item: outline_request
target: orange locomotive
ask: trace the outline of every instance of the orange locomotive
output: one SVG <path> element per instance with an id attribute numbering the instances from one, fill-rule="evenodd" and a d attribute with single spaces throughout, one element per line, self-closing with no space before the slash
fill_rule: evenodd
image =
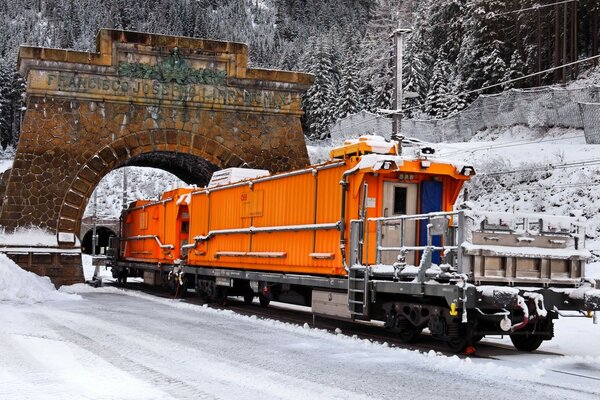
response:
<path id="1" fill-rule="evenodd" d="M 531 350 L 552 336 L 552 321 L 558 315 L 545 311 L 558 303 L 566 309 L 598 309 L 600 297 L 589 287 L 582 286 L 586 251 L 571 246 L 576 240 L 575 221 L 561 219 L 556 229 L 547 224 L 534 233 L 541 239 L 552 237 L 554 256 L 538 252 L 509 254 L 513 242 L 532 243 L 518 237 L 520 230 L 506 230 L 506 223 L 498 225 L 489 218 L 452 211 L 464 181 L 475 174 L 470 165 L 435 160 L 431 148 L 422 148 L 413 156 L 399 156 L 396 143 L 373 136 L 365 136 L 331 151 L 331 161 L 300 170 L 270 176 L 267 171 L 234 169 L 216 172 L 207 188 L 182 188 L 165 192 L 159 201 L 136 201 L 123 213 L 121 238 L 112 269 L 122 282 L 129 275 L 143 275 L 146 282 L 154 283 L 175 268 L 186 290 L 193 288 L 208 300 L 221 301 L 228 295 L 241 295 L 250 303 L 256 294 L 264 306 L 272 299 L 313 306 L 313 312 L 342 318 L 379 319 L 406 340 L 413 340 L 425 327 L 456 351 L 488 334 L 511 334 L 518 349 Z M 569 287 L 589 289 L 583 304 L 576 295 L 568 298 L 568 291 L 548 291 L 547 286 L 557 282 Z M 540 292 L 522 291 L 513 288 L 499 289 L 484 284 L 514 286 L 521 282 L 539 283 Z M 478 239 L 493 231 L 494 239 L 483 257 Z M 529 268 L 538 264 L 552 266 L 534 281 Z M 562 268 L 570 268 L 568 277 L 560 275 Z M 494 247 L 496 239 L 503 245 Z"/>
<path id="2" fill-rule="evenodd" d="M 360 142 L 332 151 L 333 161 L 302 170 L 201 189 L 181 188 L 165 192 L 159 201 L 138 201 L 131 204 L 124 219 L 122 256 L 129 260 L 172 264 L 175 260 L 185 258 L 188 265 L 209 266 L 332 276 L 346 275 L 344 260 L 340 248 L 340 237 L 347 242 L 350 234 L 347 220 L 358 219 L 364 199 L 367 218 L 400 214 L 413 214 L 438 211 L 451 211 L 464 181 L 472 175 L 473 170 L 470 166 L 461 172 L 453 165 L 420 159 L 412 160 L 398 158 L 394 145 L 384 143 L 383 154 L 366 154 L 382 143 L 364 138 Z M 432 192 L 423 190 L 424 186 L 437 188 L 438 200 L 428 199 L 426 210 L 423 197 Z M 347 170 L 352 170 L 343 183 L 345 190 L 340 190 L 340 181 Z M 374 263 L 374 251 L 369 251 L 370 264 Z M 368 227 L 373 233 L 376 225 L 372 222 Z"/>

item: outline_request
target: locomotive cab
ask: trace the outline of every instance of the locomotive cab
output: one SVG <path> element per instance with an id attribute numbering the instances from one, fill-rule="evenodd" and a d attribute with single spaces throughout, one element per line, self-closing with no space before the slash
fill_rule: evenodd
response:
<path id="1" fill-rule="evenodd" d="M 347 201 L 351 218 L 364 219 L 367 227 L 364 235 L 374 237 L 376 229 L 375 218 L 386 218 L 452 211 L 463 184 L 475 174 L 474 168 L 469 165 L 438 160 L 434 156 L 434 150 L 430 148 L 413 148 L 403 149 L 407 154 L 400 154 L 397 143 L 385 141 L 381 136 L 364 135 L 357 140 L 349 140 L 341 147 L 334 149 L 330 153 L 332 160 L 340 159 L 345 160 L 349 169 L 348 180 L 350 193 Z M 364 252 L 362 260 L 356 260 L 366 264 L 394 264 L 401 254 L 408 265 L 419 265 L 421 252 L 419 248 L 427 245 L 427 220 L 407 219 L 401 225 L 387 224 L 382 226 L 380 246 L 391 248 L 403 248 L 397 251 L 385 251 L 377 260 L 373 248 L 375 241 Z M 433 244 L 439 246 L 443 240 L 442 235 L 434 235 Z M 439 263 L 441 259 L 439 251 L 432 255 L 434 262 Z M 355 204 L 358 209 L 352 209 Z"/>

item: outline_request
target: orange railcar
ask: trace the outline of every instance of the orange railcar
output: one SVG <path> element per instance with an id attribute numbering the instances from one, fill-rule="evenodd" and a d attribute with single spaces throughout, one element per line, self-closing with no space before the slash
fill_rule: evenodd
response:
<path id="1" fill-rule="evenodd" d="M 192 188 L 178 188 L 164 193 L 159 201 L 141 200 L 133 202 L 123 214 L 122 219 L 122 229 L 121 236 L 120 257 L 126 260 L 151 263 L 173 264 L 175 260 L 181 259 L 181 247 L 189 242 L 189 210 L 188 205 Z"/>
<path id="2" fill-rule="evenodd" d="M 433 183 L 440 188 L 436 193 L 440 196 L 427 211 L 451 211 L 462 184 L 468 177 L 453 165 L 420 159 L 403 159 L 391 153 L 386 155 L 373 155 L 371 164 L 361 153 L 372 150 L 366 141 L 362 147 L 354 150 L 345 148 L 333 153 L 334 158 L 331 162 L 292 172 L 211 188 L 200 189 L 191 193 L 190 212 L 191 219 L 187 261 L 189 265 L 336 276 L 345 275 L 349 254 L 342 255 L 340 241 L 349 241 L 349 220 L 358 219 L 363 206 L 367 219 L 384 215 L 424 212 L 422 201 L 423 194 L 421 188 L 424 182 Z M 374 241 L 368 252 L 369 263 L 375 263 Z M 346 171 L 353 171 L 343 183 L 345 190 L 339 185 Z M 414 229 L 412 241 L 418 242 L 418 229 Z M 367 229 L 374 234 L 375 225 L 372 221 Z"/>
<path id="3" fill-rule="evenodd" d="M 430 157 L 434 150 L 424 147 L 409 156 L 398 155 L 397 143 L 367 136 L 332 151 L 330 162 L 295 171 L 268 176 L 261 170 L 237 170 L 226 170 L 217 172 L 208 188 L 182 188 L 165 192 L 159 201 L 137 201 L 123 212 L 119 256 L 110 261 L 115 275 L 122 279 L 132 272 L 151 284 L 171 270 L 172 282 L 185 294 L 189 286 L 210 301 L 223 301 L 227 295 L 239 295 L 250 303 L 257 294 L 262 305 L 274 300 L 311 306 L 315 313 L 344 318 L 384 321 L 386 327 L 410 342 L 426 327 L 453 350 L 461 350 L 485 336 L 509 334 L 517 349 L 531 351 L 553 336 L 553 320 L 559 316 L 557 310 L 600 310 L 600 293 L 583 280 L 585 263 L 590 254 L 584 247 L 583 226 L 578 218 L 490 213 L 467 210 L 452 211 L 463 183 L 475 173 L 471 166 Z M 496 285 L 514 286 L 526 283 L 528 288 L 500 288 Z"/>
<path id="4" fill-rule="evenodd" d="M 332 161 L 301 170 L 200 189 L 182 188 L 165 192 L 159 201 L 137 200 L 123 213 L 121 260 L 168 264 L 174 264 L 184 258 L 187 265 L 332 276 L 345 276 L 350 257 L 339 244 L 348 242 L 350 234 L 350 221 L 360 217 L 373 218 L 392 215 L 451 210 L 462 185 L 471 175 L 473 169 L 429 160 L 425 157 L 397 157 L 395 145 L 377 142 L 367 137 L 331 152 Z M 365 251 L 363 263 L 375 263 L 375 241 Z M 412 226 L 407 244 L 420 244 L 419 226 Z M 375 222 L 368 222 L 366 236 L 375 234 Z M 428 185 L 436 187 L 434 198 L 422 188 Z"/>

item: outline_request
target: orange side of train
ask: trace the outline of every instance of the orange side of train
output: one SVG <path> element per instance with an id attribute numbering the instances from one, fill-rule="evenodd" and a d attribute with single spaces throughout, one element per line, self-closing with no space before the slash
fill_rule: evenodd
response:
<path id="1" fill-rule="evenodd" d="M 470 176 L 451 164 L 417 159 L 403 159 L 400 165 L 392 163 L 376 169 L 371 165 L 361 168 L 363 152 L 345 150 L 331 153 L 338 158 L 327 163 L 301 170 L 205 189 L 183 188 L 165 192 L 160 201 L 137 201 L 124 211 L 122 232 L 121 255 L 125 260 L 170 264 L 181 258 L 189 265 L 236 269 L 270 271 L 299 274 L 345 275 L 340 247 L 340 231 L 338 227 L 343 226 L 344 240 L 349 241 L 350 220 L 358 219 L 362 204 L 366 205 L 366 217 L 371 218 L 403 213 L 420 213 L 424 211 L 451 211 L 463 183 Z M 435 182 L 441 189 L 437 210 L 423 210 L 423 182 Z M 348 176 L 344 220 L 342 225 L 342 187 L 340 183 L 345 172 L 352 169 L 354 173 Z M 374 243 L 370 243 L 364 261 L 375 263 Z M 370 234 L 375 234 L 375 223 L 371 222 L 365 225 Z M 403 199 L 385 199 L 399 194 L 412 197 Z M 413 234 L 418 242 L 418 226 Z M 365 182 L 368 189 L 364 196 Z"/>

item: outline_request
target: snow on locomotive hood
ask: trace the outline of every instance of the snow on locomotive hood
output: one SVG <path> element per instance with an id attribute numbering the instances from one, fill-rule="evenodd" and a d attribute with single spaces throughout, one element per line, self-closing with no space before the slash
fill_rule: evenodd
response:
<path id="1" fill-rule="evenodd" d="M 363 135 L 356 139 L 352 139 L 344 141 L 344 145 L 348 145 L 355 144 L 362 142 L 371 147 L 373 152 L 383 154 L 389 153 L 391 150 L 395 148 L 396 144 L 395 142 L 387 141 L 382 136 L 374 135 Z"/>

